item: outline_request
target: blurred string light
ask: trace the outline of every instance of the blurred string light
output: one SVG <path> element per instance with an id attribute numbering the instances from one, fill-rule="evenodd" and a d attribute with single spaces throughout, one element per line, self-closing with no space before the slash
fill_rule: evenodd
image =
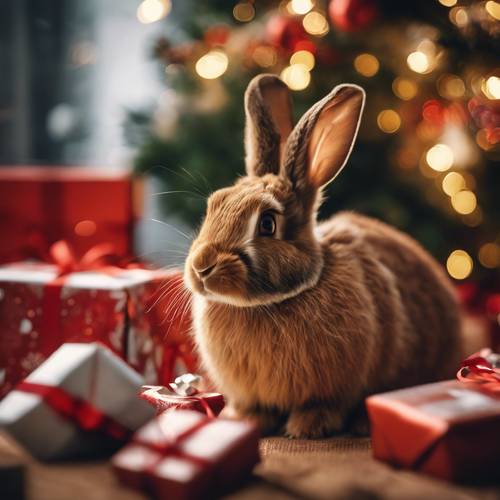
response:
<path id="1" fill-rule="evenodd" d="M 241 2 L 236 4 L 233 10 L 233 15 L 235 19 L 241 22 L 248 22 L 252 20 L 255 16 L 255 9 L 252 3 L 248 2 Z"/>
<path id="2" fill-rule="evenodd" d="M 479 248 L 478 257 L 479 261 L 484 267 L 489 268 L 494 268 L 500 265 L 500 247 L 495 243 L 486 243 Z"/>
<path id="3" fill-rule="evenodd" d="M 500 78 L 496 76 L 491 76 L 482 82 L 481 89 L 484 95 L 489 99 L 493 100 L 500 99 Z"/>
<path id="4" fill-rule="evenodd" d="M 449 196 L 453 196 L 461 190 L 465 188 L 466 186 L 465 178 L 459 173 L 455 172 L 450 172 L 443 178 L 442 183 L 442 188 L 445 193 Z"/>
<path id="5" fill-rule="evenodd" d="M 393 81 L 392 87 L 393 91 L 397 97 L 403 100 L 410 100 L 415 97 L 418 91 L 418 87 L 414 81 L 406 78 L 398 77 Z"/>
<path id="6" fill-rule="evenodd" d="M 315 59 L 314 55 L 310 52 L 306 50 L 299 50 L 292 55 L 290 59 L 290 65 L 299 64 L 303 64 L 310 72 L 314 68 L 315 64 Z"/>
<path id="7" fill-rule="evenodd" d="M 420 51 L 416 51 L 409 54 L 407 58 L 407 63 L 410 69 L 415 72 L 423 74 L 429 72 L 430 64 L 429 60 L 427 55 Z"/>
<path id="8" fill-rule="evenodd" d="M 391 109 L 387 109 L 380 112 L 377 117 L 377 123 L 379 127 L 383 132 L 388 133 L 395 133 L 399 129 L 401 124 L 401 120 L 399 114 L 395 111 Z"/>
<path id="9" fill-rule="evenodd" d="M 452 7 L 457 4 L 457 0 L 438 0 L 441 5 L 448 7 Z"/>
<path id="10" fill-rule="evenodd" d="M 137 17 L 140 22 L 144 24 L 152 23 L 160 20 L 168 15 L 171 9 L 171 0 L 143 0 L 137 9 Z"/>
<path id="11" fill-rule="evenodd" d="M 280 75 L 281 79 L 285 82 L 290 89 L 298 91 L 307 88 L 311 80 L 311 76 L 309 71 L 307 67 L 303 64 L 292 64 L 284 69 Z"/>
<path id="12" fill-rule="evenodd" d="M 324 15 L 319 12 L 314 11 L 308 13 L 303 19 L 302 23 L 304 28 L 306 32 L 312 35 L 319 36 L 323 36 L 327 34 L 329 30 L 329 25 L 327 20 Z"/>
<path id="13" fill-rule="evenodd" d="M 485 7 L 486 12 L 492 17 L 497 20 L 500 20 L 500 3 L 490 0 L 486 2 Z"/>
<path id="14" fill-rule="evenodd" d="M 426 159 L 427 163 L 432 169 L 436 171 L 441 172 L 448 170 L 453 166 L 454 161 L 454 157 L 453 152 L 450 147 L 445 144 L 436 144 L 427 151 L 426 155 Z"/>
<path id="15" fill-rule="evenodd" d="M 366 77 L 371 77 L 375 75 L 378 71 L 380 66 L 377 58 L 371 54 L 364 53 L 357 56 L 354 60 L 354 67 L 358 73 Z"/>
<path id="16" fill-rule="evenodd" d="M 462 79 L 456 75 L 450 74 L 444 74 L 439 77 L 437 84 L 438 93 L 443 97 L 451 99 L 457 99 L 462 97 L 465 93 L 465 85 Z"/>
<path id="17" fill-rule="evenodd" d="M 461 28 L 466 26 L 469 22 L 469 17 L 467 12 L 465 8 L 461 7 L 455 7 L 450 10 L 449 14 L 449 18 L 452 23 Z"/>
<path id="18" fill-rule="evenodd" d="M 278 59 L 276 50 L 272 47 L 268 46 L 257 46 L 253 52 L 252 57 L 255 62 L 260 66 L 264 68 L 268 68 L 274 66 Z"/>
<path id="19" fill-rule="evenodd" d="M 466 251 L 462 250 L 454 250 L 449 256 L 447 260 L 446 265 L 447 270 L 451 277 L 460 280 L 467 278 L 471 274 L 473 267 L 473 262 L 471 257 Z"/>
<path id="20" fill-rule="evenodd" d="M 199 76 L 205 79 L 215 79 L 223 75 L 227 70 L 229 61 L 227 55 L 223 52 L 219 50 L 212 50 L 203 56 L 196 62 L 195 69 Z"/>
<path id="21" fill-rule="evenodd" d="M 309 0 L 291 0 L 289 7 L 291 12 L 300 15 L 307 14 L 314 6 L 314 5 L 313 1 Z"/>
<path id="22" fill-rule="evenodd" d="M 477 206 L 477 199 L 475 195 L 472 191 L 468 190 L 462 190 L 452 195 L 451 199 L 451 203 L 456 212 L 463 215 L 471 214 L 475 210 Z"/>

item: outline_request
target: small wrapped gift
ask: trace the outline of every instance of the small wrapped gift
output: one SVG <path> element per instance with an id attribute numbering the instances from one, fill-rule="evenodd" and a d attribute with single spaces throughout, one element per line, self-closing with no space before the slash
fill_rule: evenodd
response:
<path id="1" fill-rule="evenodd" d="M 183 280 L 181 271 L 156 271 L 129 264 L 116 263 L 108 245 L 95 247 L 78 260 L 66 242 L 61 241 L 51 246 L 51 264 L 23 262 L 0 267 L 0 383 L 0 397 L 7 393 L 16 383 L 24 378 L 64 342 L 103 342 L 144 376 L 148 384 L 166 384 L 172 381 L 178 360 L 183 360 L 182 371 L 196 370 L 197 364 L 191 341 L 187 334 L 189 326 L 189 300 L 183 293 Z"/>
<path id="2" fill-rule="evenodd" d="M 444 381 L 381 394 L 367 398 L 366 403 L 371 423 L 372 444 L 374 456 L 391 464 L 424 472 L 449 480 L 487 480 L 498 476 L 499 457 L 498 450 L 500 431 L 500 369 L 495 383 L 494 378 L 496 370 L 487 359 L 476 355 L 465 362 L 458 375 L 468 381 Z M 488 376 L 480 377 L 481 372 Z"/>
<path id="3" fill-rule="evenodd" d="M 194 410 L 205 414 L 209 417 L 217 416 L 221 412 L 225 405 L 224 398 L 221 393 L 200 392 L 197 387 L 201 384 L 201 376 L 188 373 L 180 376 L 175 379 L 174 383 L 169 384 L 169 388 L 162 386 L 143 386 L 140 397 L 154 406 L 159 413 L 171 408 Z"/>
<path id="4" fill-rule="evenodd" d="M 171 409 L 164 412 L 137 432 L 134 436 L 132 442 L 117 453 L 112 460 L 112 465 L 119 479 L 125 484 L 131 487 L 144 489 L 150 494 L 161 499 L 173 498 L 177 499 L 212 498 L 239 486 L 248 478 L 255 464 L 259 461 L 258 444 L 258 430 L 252 422 L 207 417 L 198 412 Z"/>
<path id="5" fill-rule="evenodd" d="M 152 417 L 151 408 L 137 397 L 143 378 L 107 348 L 97 343 L 79 344 L 68 343 L 61 347 L 12 391 L 0 403 L 0 426 L 18 442 L 39 459 L 47 460 L 94 455 L 113 450 L 131 437 L 132 433 Z"/>

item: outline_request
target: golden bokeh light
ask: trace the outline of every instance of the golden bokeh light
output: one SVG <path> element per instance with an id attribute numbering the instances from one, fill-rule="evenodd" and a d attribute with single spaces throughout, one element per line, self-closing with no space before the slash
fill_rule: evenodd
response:
<path id="1" fill-rule="evenodd" d="M 464 177 L 460 173 L 454 172 L 450 172 L 443 178 L 442 183 L 442 188 L 445 193 L 449 196 L 453 196 L 457 193 L 462 190 L 466 187 L 466 183 Z"/>
<path id="2" fill-rule="evenodd" d="M 241 22 L 248 22 L 252 20 L 255 16 L 255 9 L 252 3 L 248 2 L 240 2 L 234 6 L 233 11 L 233 15 L 235 19 Z"/>
<path id="3" fill-rule="evenodd" d="M 264 68 L 268 68 L 274 66 L 277 61 L 277 55 L 276 51 L 273 47 L 265 46 L 260 46 L 255 48 L 252 55 L 253 60 L 260 66 Z"/>
<path id="4" fill-rule="evenodd" d="M 480 129 L 476 134 L 476 142 L 480 148 L 486 151 L 487 151 L 491 150 L 494 146 L 488 141 L 487 132 L 485 129 Z"/>
<path id="5" fill-rule="evenodd" d="M 490 16 L 497 20 L 500 20 L 500 3 L 497 2 L 492 0 L 488 0 L 485 5 L 485 9 Z"/>
<path id="6" fill-rule="evenodd" d="M 491 76 L 484 80 L 481 87 L 484 94 L 487 98 L 493 100 L 500 99 L 500 78 L 496 76 Z"/>
<path id="7" fill-rule="evenodd" d="M 383 132 L 388 133 L 395 133 L 400 127 L 401 123 L 401 119 L 398 113 L 391 109 L 387 109 L 380 112 L 377 117 L 377 123 L 379 127 Z"/>
<path id="8" fill-rule="evenodd" d="M 315 59 L 314 55 L 310 52 L 306 50 L 299 50 L 292 55 L 290 59 L 290 65 L 299 64 L 303 64 L 310 72 L 314 68 L 315 64 Z"/>
<path id="9" fill-rule="evenodd" d="M 403 100 L 410 100 L 415 97 L 418 91 L 418 87 L 414 81 L 406 78 L 398 77 L 393 81 L 392 87 L 393 91 L 397 97 Z"/>
<path id="10" fill-rule="evenodd" d="M 448 7 L 452 7 L 457 4 L 457 0 L 438 0 L 441 5 Z"/>
<path id="11" fill-rule="evenodd" d="M 139 6 L 138 6 L 136 14 L 139 21 L 144 24 L 147 24 L 155 22 L 167 16 L 171 9 L 171 0 L 143 0 Z"/>
<path id="12" fill-rule="evenodd" d="M 426 160 L 428 164 L 433 170 L 441 172 L 445 171 L 451 168 L 453 164 L 454 160 L 453 152 L 450 147 L 444 144 L 436 144 L 427 151 L 426 156 Z"/>
<path id="13" fill-rule="evenodd" d="M 311 78 L 310 73 L 306 66 L 302 64 L 292 64 L 283 70 L 280 76 L 281 78 L 287 85 L 291 90 L 296 90 L 296 91 L 305 89 L 309 85 Z"/>
<path id="14" fill-rule="evenodd" d="M 324 15 L 318 12 L 314 11 L 309 13 L 302 19 L 303 26 L 307 33 L 317 36 L 322 36 L 328 33 L 329 29 L 328 22 Z"/>
<path id="15" fill-rule="evenodd" d="M 465 85 L 462 79 L 455 75 L 450 74 L 446 74 L 441 76 L 438 80 L 437 85 L 438 91 L 441 96 L 447 98 L 459 98 L 463 96 L 465 92 Z"/>
<path id="16" fill-rule="evenodd" d="M 454 250 L 449 256 L 446 263 L 446 267 L 448 272 L 450 276 L 458 280 L 466 279 L 471 273 L 473 268 L 473 262 L 471 257 L 466 251 L 462 250 Z"/>
<path id="17" fill-rule="evenodd" d="M 482 266 L 489 268 L 494 268 L 500 265 L 500 247 L 495 243 L 487 243 L 482 245 L 480 249 L 478 254 L 478 258 Z"/>
<path id="18" fill-rule="evenodd" d="M 358 73 L 366 77 L 371 77 L 375 75 L 378 71 L 380 66 L 377 58 L 371 54 L 367 53 L 364 53 L 357 56 L 354 60 L 354 67 Z"/>
<path id="19" fill-rule="evenodd" d="M 223 52 L 219 50 L 212 50 L 200 58 L 196 63 L 195 68 L 198 75 L 205 79 L 215 79 L 223 75 L 226 71 L 229 63 L 227 55 Z"/>
<path id="20" fill-rule="evenodd" d="M 302 15 L 307 13 L 313 8 L 314 4 L 311 0 L 291 0 L 290 5 L 289 3 L 290 9 L 291 11 L 296 14 Z"/>
<path id="21" fill-rule="evenodd" d="M 424 53 L 420 51 L 416 51 L 409 54 L 407 58 L 407 63 L 410 69 L 415 72 L 423 74 L 429 72 L 430 68 L 430 62 L 428 56 Z"/>
<path id="22" fill-rule="evenodd" d="M 452 23 L 459 27 L 465 27 L 469 22 L 469 17 L 467 12 L 464 8 L 460 7 L 455 7 L 450 10 L 449 14 L 449 18 Z"/>
<path id="23" fill-rule="evenodd" d="M 468 190 L 462 190 L 452 195 L 451 199 L 451 203 L 453 207 L 457 213 L 465 215 L 470 214 L 476 209 L 477 204 L 477 200 L 476 196 L 472 191 Z"/>

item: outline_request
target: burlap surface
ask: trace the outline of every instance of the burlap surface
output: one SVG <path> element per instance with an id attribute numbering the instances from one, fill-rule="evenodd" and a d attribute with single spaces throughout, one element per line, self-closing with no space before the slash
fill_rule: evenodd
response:
<path id="1" fill-rule="evenodd" d="M 335 438 L 317 441 L 297 440 L 274 437 L 261 440 L 262 463 L 257 466 L 254 480 L 227 498 L 234 500 L 282 500 L 294 498 L 343 499 L 363 500 L 368 499 L 421 499 L 428 500 L 455 499 L 460 500 L 483 499 L 487 500 L 500 499 L 500 487 L 471 487 L 455 485 L 414 473 L 395 470 L 371 458 L 370 439 Z M 26 499 L 32 500 L 137 500 L 146 498 L 141 494 L 121 487 L 116 481 L 107 462 L 49 464 L 42 464 L 35 461 L 11 442 L 0 435 L 0 465 L 18 463 L 25 467 Z M 3 494 L 0 484 L 0 499 L 8 500 Z M 4 478 L 0 469 L 0 478 Z"/>

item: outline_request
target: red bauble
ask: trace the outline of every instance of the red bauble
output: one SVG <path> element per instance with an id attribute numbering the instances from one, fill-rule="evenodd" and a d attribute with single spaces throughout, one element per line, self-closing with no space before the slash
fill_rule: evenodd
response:
<path id="1" fill-rule="evenodd" d="M 297 18 L 279 15 L 276 15 L 270 18 L 266 26 L 266 37 L 268 42 L 275 47 L 290 52 L 296 50 L 296 46 L 307 39 L 307 35 L 301 23 Z"/>
<path id="2" fill-rule="evenodd" d="M 333 24 L 340 30 L 348 32 L 352 32 L 361 30 L 371 25 L 378 16 L 379 12 L 378 6 L 376 0 L 331 0 L 329 6 L 329 16 Z"/>

